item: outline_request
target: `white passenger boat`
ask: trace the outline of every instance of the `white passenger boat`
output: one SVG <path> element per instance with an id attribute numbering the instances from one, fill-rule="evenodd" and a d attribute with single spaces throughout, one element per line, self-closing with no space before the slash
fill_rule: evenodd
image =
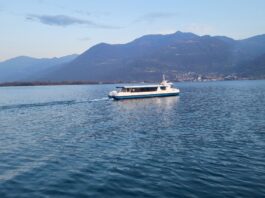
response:
<path id="1" fill-rule="evenodd" d="M 173 84 L 167 81 L 163 75 L 163 80 L 160 84 L 150 85 L 141 85 L 125 86 L 115 87 L 119 90 L 112 91 L 108 94 L 109 98 L 112 98 L 116 100 L 127 99 L 143 98 L 156 97 L 176 96 L 180 94 L 180 90 L 174 87 Z"/>

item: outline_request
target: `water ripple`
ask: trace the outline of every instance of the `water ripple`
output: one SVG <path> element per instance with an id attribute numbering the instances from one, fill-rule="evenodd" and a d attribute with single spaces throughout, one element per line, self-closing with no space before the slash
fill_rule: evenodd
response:
<path id="1" fill-rule="evenodd" d="M 18 109 L 27 108 L 42 107 L 49 106 L 66 105 L 71 105 L 83 103 L 97 102 L 111 100 L 106 97 L 102 98 L 87 100 L 74 100 L 56 101 L 48 102 L 36 103 L 24 104 L 20 104 L 8 105 L 0 106 L 0 110 Z"/>
<path id="2" fill-rule="evenodd" d="M 113 89 L 114 85 L 87 86 L 72 86 L 28 88 L 10 88 L 0 89 L 0 167 L 0 197 L 197 197 L 265 197 L 265 122 L 265 81 L 190 83 L 180 83 L 176 85 L 182 89 L 181 97 L 176 97 L 113 101 L 106 98 L 106 94 Z"/>

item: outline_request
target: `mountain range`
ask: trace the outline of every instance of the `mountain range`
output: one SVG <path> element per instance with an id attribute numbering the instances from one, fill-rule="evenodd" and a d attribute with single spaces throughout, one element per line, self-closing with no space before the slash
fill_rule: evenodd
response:
<path id="1" fill-rule="evenodd" d="M 54 70 L 56 70 L 63 66 L 65 64 L 70 62 L 75 59 L 78 55 L 74 54 L 72 55 L 65 56 L 58 58 L 34 58 L 26 56 L 21 56 L 13 58 L 3 62 L 0 62 L 0 82 L 22 81 L 30 81 L 35 79 L 36 80 L 41 76 Z"/>
<path id="2" fill-rule="evenodd" d="M 211 74 L 220 75 L 235 75 L 246 78 L 265 78 L 265 35 L 260 35 L 241 40 L 237 40 L 223 36 L 201 36 L 191 33 L 178 32 L 166 35 L 147 35 L 134 40 L 125 44 L 113 44 L 101 43 L 92 47 L 80 55 L 73 55 L 55 59 L 36 59 L 25 57 L 20 57 L 0 63 L 0 81 L 15 81 L 24 80 L 31 81 L 35 80 L 42 81 L 109 81 L 132 81 L 157 80 L 161 79 L 162 74 L 166 74 L 169 79 L 175 79 L 177 75 L 184 75 L 190 72 L 202 75 L 207 75 Z"/>

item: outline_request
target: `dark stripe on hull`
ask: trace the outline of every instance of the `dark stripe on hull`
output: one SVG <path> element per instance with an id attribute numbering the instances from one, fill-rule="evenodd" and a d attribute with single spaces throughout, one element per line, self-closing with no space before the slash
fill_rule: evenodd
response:
<path id="1" fill-rule="evenodd" d="M 114 100 L 130 99 L 146 98 L 157 97 L 162 97 L 173 96 L 177 96 L 180 94 L 178 93 L 169 93 L 165 94 L 157 94 L 141 95 L 125 96 L 113 96 L 112 98 L 116 99 Z"/>

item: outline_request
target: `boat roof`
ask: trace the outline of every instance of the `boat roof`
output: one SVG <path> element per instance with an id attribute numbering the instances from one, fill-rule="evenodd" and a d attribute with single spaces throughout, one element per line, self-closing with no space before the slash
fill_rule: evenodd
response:
<path id="1" fill-rule="evenodd" d="M 154 85 L 132 85 L 118 86 L 115 88 L 154 88 L 159 86 L 161 85 L 156 84 Z"/>

